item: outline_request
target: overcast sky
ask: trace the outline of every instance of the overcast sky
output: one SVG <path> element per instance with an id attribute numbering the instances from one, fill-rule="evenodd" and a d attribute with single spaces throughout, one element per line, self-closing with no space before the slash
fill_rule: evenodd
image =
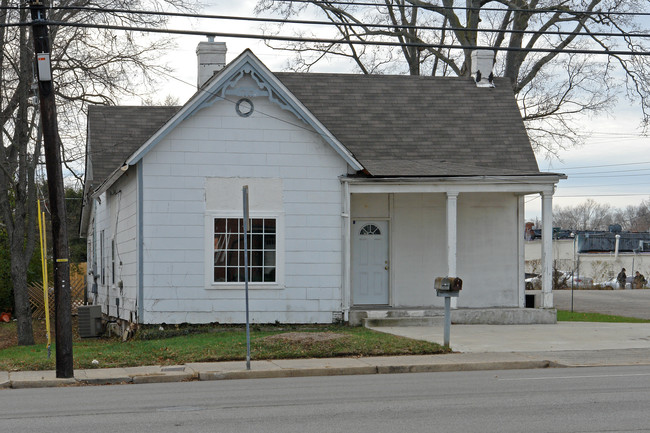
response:
<path id="1" fill-rule="evenodd" d="M 580 126 L 582 130 L 590 132 L 591 136 L 582 147 L 560 152 L 559 158 L 548 158 L 544 155 L 537 155 L 540 170 L 567 174 L 569 178 L 560 182 L 554 198 L 554 206 L 574 205 L 590 198 L 601 203 L 608 203 L 615 207 L 635 205 L 650 197 L 650 138 L 642 136 L 639 127 L 641 117 L 639 107 L 629 103 L 622 95 L 610 115 L 602 115 L 583 121 Z M 175 79 L 170 79 L 159 99 L 163 99 L 168 94 L 176 96 L 182 104 L 196 91 L 196 46 L 205 37 L 193 36 L 181 36 L 176 38 L 178 47 L 163 58 L 175 71 Z M 271 50 L 260 41 L 252 39 L 223 38 L 228 47 L 227 62 L 249 47 L 273 72 L 285 69 L 291 53 Z M 259 24 L 253 23 L 216 20 L 206 21 L 176 19 L 169 24 L 169 28 L 201 30 L 235 33 L 260 33 Z M 203 13 L 238 16 L 252 16 L 256 0 L 245 0 L 234 2 L 227 0 L 209 0 Z M 327 62 L 319 63 L 313 72 L 357 72 L 352 64 L 340 59 L 335 58 Z M 532 195 L 526 198 L 526 220 L 532 220 L 541 215 L 540 208 L 541 200 Z M 289 34 L 292 27 L 287 27 L 283 34 Z M 315 19 L 306 15 L 305 19 Z"/>

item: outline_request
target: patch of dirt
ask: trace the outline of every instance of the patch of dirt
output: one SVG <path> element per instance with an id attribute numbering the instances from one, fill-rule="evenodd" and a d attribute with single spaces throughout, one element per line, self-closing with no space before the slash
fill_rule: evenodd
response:
<path id="1" fill-rule="evenodd" d="M 289 333 L 284 333 L 266 337 L 262 340 L 267 341 L 283 341 L 296 343 L 311 344 L 315 343 L 334 340 L 347 337 L 345 335 L 332 332 L 287 332 Z"/>

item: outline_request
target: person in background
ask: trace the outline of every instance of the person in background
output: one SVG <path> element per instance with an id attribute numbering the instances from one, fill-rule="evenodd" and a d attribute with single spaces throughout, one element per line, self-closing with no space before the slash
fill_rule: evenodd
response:
<path id="1" fill-rule="evenodd" d="M 619 289 L 625 289 L 626 287 L 626 281 L 627 277 L 625 268 L 622 268 L 621 272 L 617 275 L 617 281 L 619 285 Z"/>
<path id="2" fill-rule="evenodd" d="M 634 283 L 634 288 L 638 289 L 642 289 L 645 285 L 647 281 L 643 275 L 638 271 L 636 271 L 635 276 L 633 281 Z"/>

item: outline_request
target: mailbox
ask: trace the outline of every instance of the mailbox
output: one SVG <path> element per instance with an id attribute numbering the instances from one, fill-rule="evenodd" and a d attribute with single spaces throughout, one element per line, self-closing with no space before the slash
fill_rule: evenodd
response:
<path id="1" fill-rule="evenodd" d="M 440 291 L 449 291 L 451 292 L 456 291 L 460 291 L 462 288 L 462 279 L 455 277 L 438 277 L 435 279 L 434 286 L 435 290 Z"/>

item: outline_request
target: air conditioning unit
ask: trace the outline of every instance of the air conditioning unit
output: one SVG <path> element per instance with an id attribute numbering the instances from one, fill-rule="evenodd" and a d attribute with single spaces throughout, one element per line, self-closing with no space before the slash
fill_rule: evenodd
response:
<path id="1" fill-rule="evenodd" d="M 78 307 L 78 333 L 81 338 L 86 338 L 99 337 L 102 332 L 102 313 L 100 305 L 84 305 Z"/>
<path id="2" fill-rule="evenodd" d="M 650 241 L 640 240 L 639 243 L 640 251 L 645 252 L 650 252 Z"/>

